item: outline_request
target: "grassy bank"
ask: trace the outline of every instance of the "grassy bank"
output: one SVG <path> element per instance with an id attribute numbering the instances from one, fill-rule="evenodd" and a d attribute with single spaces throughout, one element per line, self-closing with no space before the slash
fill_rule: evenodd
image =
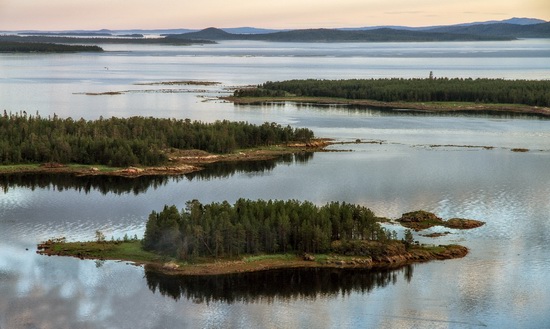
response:
<path id="1" fill-rule="evenodd" d="M 145 251 L 141 248 L 141 241 L 93 242 L 56 242 L 48 241 L 38 246 L 40 253 L 46 255 L 68 256 L 83 259 L 108 260 L 117 260 L 131 262 L 137 264 L 146 264 L 157 271 L 174 275 L 214 275 L 249 272 L 288 268 L 309 268 L 313 267 L 338 268 L 392 269 L 415 263 L 464 257 L 468 252 L 467 248 L 458 245 L 436 246 L 413 246 L 408 250 L 397 255 L 375 257 L 328 254 L 297 255 L 293 254 L 249 255 L 238 258 L 200 258 L 192 263 L 178 261 L 149 252 Z"/>

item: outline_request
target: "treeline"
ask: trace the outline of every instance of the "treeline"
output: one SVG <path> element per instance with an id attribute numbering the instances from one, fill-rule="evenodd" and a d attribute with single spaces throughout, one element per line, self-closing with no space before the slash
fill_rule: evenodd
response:
<path id="1" fill-rule="evenodd" d="M 330 42 L 425 42 L 448 41 L 512 40 L 515 38 L 504 35 L 490 35 L 458 33 L 452 33 L 421 31 L 401 30 L 397 29 L 383 28 L 368 30 L 351 30 L 329 29 L 324 28 L 316 29 L 304 29 L 255 34 L 237 34 L 229 33 L 217 28 L 208 28 L 200 31 L 192 32 L 168 36 L 171 38 L 201 39 L 212 40 L 248 40 L 278 42 L 321 42 L 325 43 Z"/>
<path id="2" fill-rule="evenodd" d="M 206 40 L 194 40 L 182 38 L 171 38 L 167 37 L 155 38 L 140 38 L 102 37 L 66 36 L 55 36 L 33 35 L 26 36 L 16 35 L 2 35 L 0 38 L 0 42 L 9 42 L 53 44 L 68 44 L 72 45 L 77 44 L 152 44 L 175 45 L 206 44 L 216 43 L 214 41 Z"/>
<path id="3" fill-rule="evenodd" d="M 45 53 L 52 53 L 75 52 L 102 52 L 103 50 L 101 47 L 93 45 L 94 46 L 78 45 L 66 45 L 50 43 L 19 42 L 0 41 L 0 53 L 10 53 L 14 52 L 21 53 L 32 53 L 36 52 Z"/>
<path id="4" fill-rule="evenodd" d="M 232 257 L 244 254 L 302 252 L 320 253 L 331 251 L 333 241 L 341 241 L 336 245 L 339 253 L 354 252 L 360 251 L 363 255 L 377 252 L 357 241 L 375 241 L 384 242 L 396 238 L 380 226 L 374 214 L 370 209 L 360 206 L 346 203 L 332 202 L 320 207 L 310 202 L 291 201 L 255 201 L 240 199 L 233 205 L 226 202 L 203 205 L 197 200 L 189 201 L 181 212 L 174 206 L 165 206 L 161 212 L 153 212 L 149 215 L 143 241 L 143 249 L 182 259 L 192 259 L 198 257 Z"/>
<path id="5" fill-rule="evenodd" d="M 240 97 L 284 96 L 289 94 L 297 96 L 324 97 L 342 98 L 351 100 L 360 99 L 365 99 L 389 102 L 472 102 L 487 103 L 520 104 L 535 106 L 550 106 L 550 80 L 524 80 L 443 78 L 409 79 L 391 78 L 393 79 L 362 79 L 340 80 L 293 80 L 277 82 L 267 82 L 261 85 L 256 89 L 245 89 L 237 90 L 234 95 Z"/>
<path id="6" fill-rule="evenodd" d="M 164 163 L 167 159 L 164 151 L 169 148 L 182 149 L 196 149 L 214 153 L 229 153 L 239 149 L 278 144 L 294 141 L 308 141 L 314 137 L 313 132 L 305 128 L 284 127 L 275 123 L 265 123 L 261 125 L 254 125 L 244 122 L 217 121 L 213 123 L 204 123 L 199 121 L 137 117 L 101 119 L 93 121 L 66 119 L 61 119 L 56 116 L 46 118 L 21 114 L 9 114 L 5 113 L 0 118 L 0 164 L 42 163 L 47 162 L 91 164 L 103 164 L 111 166 L 146 165 L 156 165 Z"/>

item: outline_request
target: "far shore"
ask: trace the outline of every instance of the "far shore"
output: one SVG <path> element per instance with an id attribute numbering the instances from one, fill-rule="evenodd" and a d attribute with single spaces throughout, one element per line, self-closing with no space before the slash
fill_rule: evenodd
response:
<path id="1" fill-rule="evenodd" d="M 387 102 L 364 99 L 353 100 L 340 98 L 322 97 L 305 97 L 297 96 L 275 97 L 240 97 L 230 96 L 221 98 L 239 105 L 257 105 L 278 102 L 287 102 L 304 103 L 326 105 L 349 105 L 371 107 L 399 112 L 449 113 L 493 114 L 526 115 L 546 118 L 550 118 L 550 108 L 515 104 L 501 104 L 479 103 L 455 102 Z"/>
<path id="2" fill-rule="evenodd" d="M 419 246 L 415 245 L 405 252 L 393 255 L 373 257 L 367 256 L 349 256 L 334 254 L 297 255 L 293 254 L 258 255 L 245 255 L 237 259 L 214 259 L 201 259 L 194 263 L 188 263 L 177 261 L 148 252 L 141 249 L 141 241 L 136 240 L 125 242 L 120 241 L 90 242 L 79 242 L 49 241 L 38 245 L 38 253 L 50 256 L 67 256 L 101 261 L 108 260 L 127 262 L 137 265 L 145 265 L 149 269 L 170 275 L 216 275 L 253 272 L 279 269 L 302 268 L 353 268 L 376 269 L 396 269 L 410 264 L 426 262 L 434 260 L 443 260 L 461 258 L 467 255 L 469 249 L 459 245 Z"/>
<path id="3" fill-rule="evenodd" d="M 78 176 L 109 176 L 130 177 L 151 176 L 182 175 L 203 170 L 205 165 L 218 162 L 253 161 L 270 160 L 282 155 L 303 152 L 314 152 L 325 151 L 325 148 L 334 143 L 327 139 L 316 139 L 306 143 L 290 143 L 286 145 L 276 145 L 269 147 L 265 147 L 238 151 L 230 154 L 211 154 L 207 152 L 198 150 L 170 150 L 166 152 L 170 161 L 162 166 L 147 167 L 139 166 L 126 167 L 124 168 L 99 165 L 69 164 L 50 163 L 38 164 L 26 164 L 6 165 L 0 166 L 0 175 L 13 174 L 68 174 Z"/>

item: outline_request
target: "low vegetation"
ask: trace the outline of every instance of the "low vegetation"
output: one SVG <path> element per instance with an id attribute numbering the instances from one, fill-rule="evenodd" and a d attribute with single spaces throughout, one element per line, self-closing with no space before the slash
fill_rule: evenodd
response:
<path id="1" fill-rule="evenodd" d="M 160 260 L 160 256 L 154 253 L 143 250 L 140 240 L 131 239 L 123 241 L 100 241 L 78 242 L 52 241 L 46 241 L 38 246 L 39 250 L 43 253 L 51 255 L 58 255 L 71 256 L 86 259 L 111 260 L 131 260 L 135 262 L 154 262 Z"/>
<path id="2" fill-rule="evenodd" d="M 455 229 L 470 229 L 479 227 L 485 224 L 485 222 L 471 219 L 457 218 L 452 218 L 446 221 L 430 212 L 419 210 L 417 211 L 409 212 L 402 215 L 398 220 L 403 226 L 418 231 L 433 227 L 434 226 L 442 226 Z"/>

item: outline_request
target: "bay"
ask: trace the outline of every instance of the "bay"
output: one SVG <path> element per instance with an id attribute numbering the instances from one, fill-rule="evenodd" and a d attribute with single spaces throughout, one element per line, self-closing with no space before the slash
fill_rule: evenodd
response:
<path id="1" fill-rule="evenodd" d="M 2 177 L 0 197 L 0 328 L 170 328 L 181 327 L 350 328 L 363 327 L 398 328 L 426 327 L 435 328 L 543 328 L 549 324 L 550 292 L 544 287 L 550 278 L 550 263 L 545 251 L 550 242 L 550 177 L 550 121 L 532 118 L 500 116 L 448 116 L 399 114 L 340 106 L 318 106 L 287 103 L 256 106 L 236 106 L 214 98 L 229 93 L 231 87 L 292 78 L 426 77 L 432 70 L 436 76 L 544 79 L 550 74 L 549 40 L 521 40 L 512 42 L 377 44 L 279 44 L 255 42 L 226 42 L 215 45 L 184 47 L 105 45 L 105 54 L 21 55 L 0 55 L 0 108 L 12 112 L 91 119 L 100 117 L 144 115 L 210 121 L 225 119 L 261 123 L 267 121 L 312 128 L 316 135 L 346 141 L 359 139 L 377 143 L 336 145 L 333 149 L 347 152 L 316 153 L 305 157 L 288 157 L 274 162 L 208 169 L 202 174 L 160 179 L 114 180 L 107 182 L 38 176 Z M 460 243 L 470 248 L 470 254 L 463 259 L 419 264 L 392 272 L 273 272 L 237 277 L 173 279 L 153 275 L 143 268 L 112 261 L 99 262 L 35 255 L 36 242 L 60 235 L 76 240 L 93 238 L 96 230 L 119 239 L 125 234 L 142 236 L 147 215 L 169 203 L 182 208 L 187 200 L 234 202 L 240 198 L 311 200 L 318 205 L 331 201 L 353 202 L 369 207 L 377 214 L 394 218 L 407 211 L 425 209 L 446 218 L 463 217 L 487 221 L 486 226 L 470 231 L 456 231 L 436 239 L 415 235 L 422 243 Z M 189 86 L 137 85 L 143 83 L 178 80 L 219 81 L 217 86 Z M 120 90 L 121 95 L 85 95 Z M 528 153 L 513 152 L 512 148 L 528 148 Z M 387 226 L 401 234 L 399 226 Z M 300 277 L 303 285 L 291 280 Z"/>

